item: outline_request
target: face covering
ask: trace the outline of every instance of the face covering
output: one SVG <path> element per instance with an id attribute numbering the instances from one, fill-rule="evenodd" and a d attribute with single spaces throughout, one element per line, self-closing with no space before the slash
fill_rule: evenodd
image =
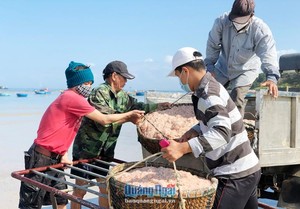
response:
<path id="1" fill-rule="evenodd" d="M 245 23 L 240 23 L 232 22 L 237 31 L 238 32 L 242 30 L 244 28 L 249 24 L 249 21 Z"/>
<path id="2" fill-rule="evenodd" d="M 179 78 L 180 85 L 182 90 L 186 92 L 191 92 L 191 90 L 188 84 L 188 78 L 187 76 L 186 84 L 184 84 L 181 82 L 181 78 L 180 80 L 183 71 L 182 71 Z"/>
<path id="3" fill-rule="evenodd" d="M 78 93 L 84 97 L 85 97 L 85 98 L 89 96 L 92 90 L 92 87 L 90 85 L 86 85 L 82 84 L 80 85 L 75 87 L 75 89 L 77 92 Z"/>

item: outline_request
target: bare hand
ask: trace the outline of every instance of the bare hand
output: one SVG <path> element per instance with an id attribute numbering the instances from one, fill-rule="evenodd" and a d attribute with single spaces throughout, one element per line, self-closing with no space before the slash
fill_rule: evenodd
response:
<path id="1" fill-rule="evenodd" d="M 169 140 L 170 143 L 169 146 L 166 147 L 161 149 L 162 153 L 163 152 L 165 153 L 161 156 L 170 162 L 174 162 L 175 161 L 181 157 L 185 154 L 191 152 L 191 149 L 188 143 L 187 142 L 181 143 L 177 142 L 173 140 Z"/>
<path id="2" fill-rule="evenodd" d="M 172 108 L 171 107 L 171 103 L 167 102 L 163 102 L 165 103 L 158 103 L 157 111 L 158 110 L 164 110 Z"/>
<path id="3" fill-rule="evenodd" d="M 66 152 L 62 157 L 60 162 L 64 164 L 68 164 L 71 165 L 74 163 L 72 161 L 68 159 L 68 153 Z"/>
<path id="4" fill-rule="evenodd" d="M 268 92 L 273 98 L 277 98 L 278 96 L 278 89 L 277 85 L 272 81 L 268 80 L 260 84 L 261 87 L 268 87 Z"/>
<path id="5" fill-rule="evenodd" d="M 129 121 L 133 123 L 133 124 L 137 124 L 141 121 L 144 116 L 145 111 L 137 110 L 133 110 L 129 112 L 130 116 L 129 114 Z"/>
<path id="6" fill-rule="evenodd" d="M 189 139 L 199 136 L 199 133 L 194 130 L 195 129 L 191 129 L 189 130 L 184 134 L 183 134 L 179 140 L 181 142 L 187 142 Z"/>

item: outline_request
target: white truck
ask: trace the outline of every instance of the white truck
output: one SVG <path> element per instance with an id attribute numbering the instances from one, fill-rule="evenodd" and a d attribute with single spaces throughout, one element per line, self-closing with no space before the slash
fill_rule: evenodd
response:
<path id="1" fill-rule="evenodd" d="M 245 119 L 254 121 L 252 128 L 254 135 L 252 146 L 259 158 L 262 170 L 262 174 L 258 188 L 258 194 L 260 198 L 264 198 L 278 200 L 278 206 L 285 208 L 300 208 L 300 92 L 295 92 L 279 91 L 279 96 L 276 100 L 267 94 L 267 89 L 260 89 L 253 94 L 246 97 L 248 101 L 245 110 Z M 161 102 L 166 101 L 173 102 L 180 98 L 177 103 L 190 103 L 190 95 L 185 95 L 182 93 L 173 93 L 149 91 L 145 93 L 145 102 Z M 300 54 L 288 54 L 280 57 L 279 61 L 281 73 L 286 70 L 294 70 L 299 73 L 300 67 Z"/>

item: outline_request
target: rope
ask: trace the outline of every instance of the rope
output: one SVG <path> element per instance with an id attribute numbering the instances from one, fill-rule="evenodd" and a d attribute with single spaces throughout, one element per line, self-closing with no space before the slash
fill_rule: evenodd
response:
<path id="1" fill-rule="evenodd" d="M 185 205 L 185 201 L 187 201 L 182 197 L 181 188 L 180 190 L 179 175 L 176 166 L 175 162 L 173 162 L 173 166 L 175 174 L 176 180 L 176 184 L 178 188 L 179 198 L 180 199 L 179 206 L 180 209 L 186 209 Z M 143 162 L 147 161 L 147 160 L 156 156 L 162 157 L 163 152 L 159 152 L 145 158 L 140 161 L 137 162 L 131 166 L 124 170 L 118 173 L 117 173 L 118 175 L 122 173 L 126 172 L 130 170 Z M 106 177 L 106 183 L 107 187 L 108 197 L 109 208 L 112 209 L 114 208 L 111 205 L 110 191 L 109 182 L 110 178 L 114 177 L 116 174 L 111 174 Z M 103 181 L 102 183 L 104 183 Z"/>
<path id="2" fill-rule="evenodd" d="M 185 205 L 185 201 L 186 201 L 182 196 L 182 195 L 180 187 L 179 178 L 179 174 L 178 174 L 175 162 L 173 162 L 173 165 L 176 178 L 176 184 L 178 188 L 179 198 L 180 198 L 179 207 L 181 209 L 186 209 Z"/>
<path id="3" fill-rule="evenodd" d="M 116 174 L 120 174 L 125 172 L 133 168 L 141 163 L 146 161 L 151 158 L 156 156 L 164 154 L 162 153 L 164 152 L 160 152 L 156 153 L 145 158 L 140 161 L 137 162 L 131 166 L 124 170 Z M 112 209 L 114 208 L 111 205 L 110 195 L 110 191 L 109 182 L 110 178 L 115 176 L 115 174 L 111 174 L 106 177 L 106 182 L 108 194 L 108 198 L 109 208 Z"/>

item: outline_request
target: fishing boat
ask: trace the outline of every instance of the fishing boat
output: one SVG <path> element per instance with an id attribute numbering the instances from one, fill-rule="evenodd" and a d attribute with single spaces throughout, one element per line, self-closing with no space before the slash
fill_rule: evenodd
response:
<path id="1" fill-rule="evenodd" d="M 35 90 L 33 91 L 37 94 L 42 94 L 42 95 L 46 94 L 50 94 L 51 92 L 47 89 L 49 88 L 42 88 L 44 89 Z"/>
<path id="2" fill-rule="evenodd" d="M 17 97 L 27 97 L 29 95 L 26 93 L 16 93 Z"/>
<path id="3" fill-rule="evenodd" d="M 137 91 L 136 94 L 136 96 L 144 96 L 145 92 L 143 91 Z"/>
<path id="4" fill-rule="evenodd" d="M 146 103 L 159 103 L 163 102 L 178 103 L 192 103 L 191 97 L 191 93 L 177 92 L 170 92 L 152 91 L 146 91 L 145 94 L 144 99 Z"/>
<path id="5" fill-rule="evenodd" d="M 0 96 L 10 96 L 10 94 L 8 93 L 0 93 Z"/>

